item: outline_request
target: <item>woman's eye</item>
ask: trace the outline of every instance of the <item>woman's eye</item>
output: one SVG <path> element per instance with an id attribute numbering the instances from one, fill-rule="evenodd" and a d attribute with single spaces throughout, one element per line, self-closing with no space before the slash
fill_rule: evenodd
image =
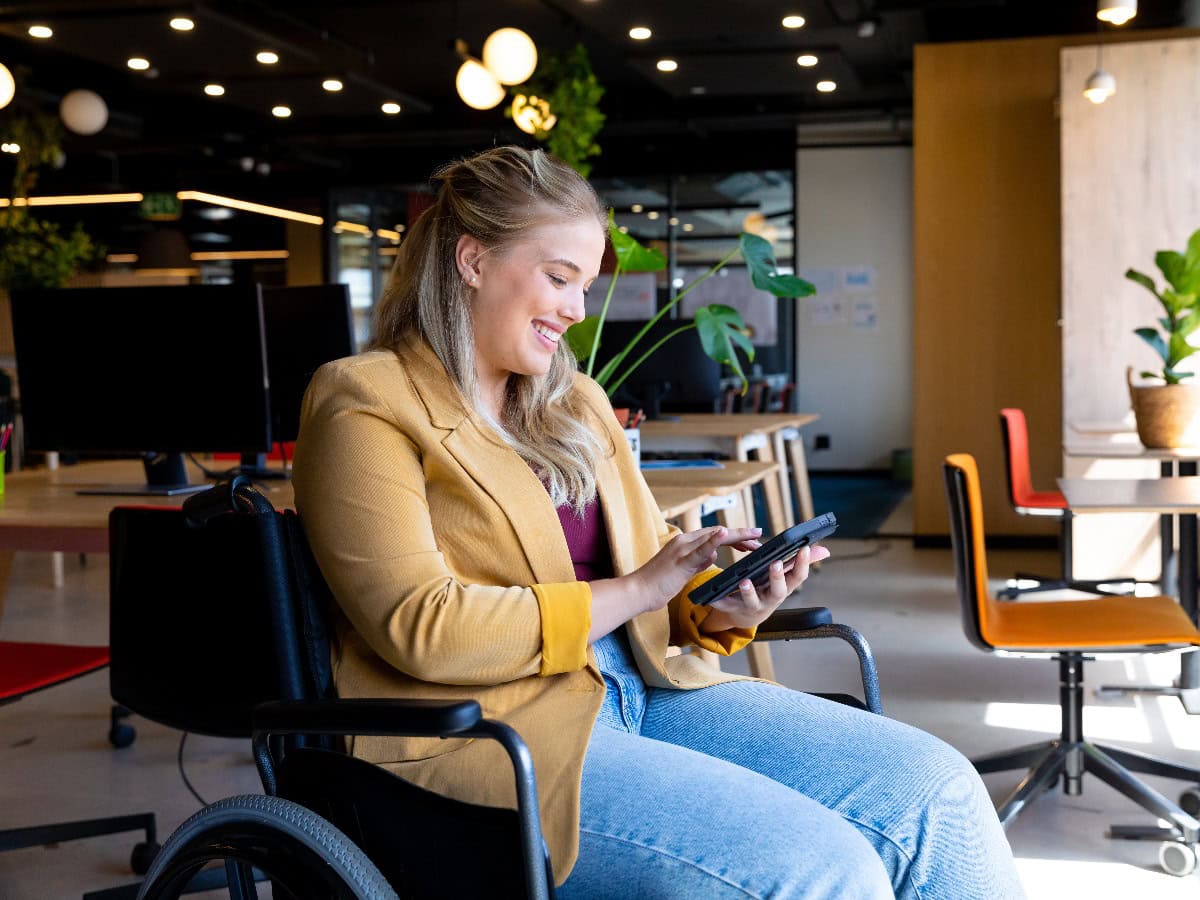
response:
<path id="1" fill-rule="evenodd" d="M 547 278 L 548 277 L 556 286 L 561 287 L 565 286 L 567 283 L 566 279 L 562 278 L 559 276 L 552 274 L 548 274 Z"/>

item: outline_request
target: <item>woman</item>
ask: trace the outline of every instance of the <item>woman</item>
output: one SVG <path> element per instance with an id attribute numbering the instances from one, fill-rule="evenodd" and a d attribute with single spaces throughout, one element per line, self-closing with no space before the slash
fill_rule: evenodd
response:
<path id="1" fill-rule="evenodd" d="M 293 471 L 297 503 L 318 561 L 343 612 L 335 643 L 335 679 L 341 697 L 477 698 L 487 715 L 513 725 L 530 745 L 538 777 L 543 825 L 561 897 L 807 897 L 1004 898 L 1021 896 L 1008 848 L 983 786 L 965 759 L 936 739 L 889 720 L 775 685 L 716 672 L 691 653 L 667 657 L 668 645 L 695 645 L 727 655 L 749 643 L 758 624 L 803 583 L 823 548 L 804 553 L 788 573 L 776 567 L 762 591 L 750 586 L 710 607 L 693 607 L 685 595 L 717 571 L 712 565 L 720 545 L 753 549 L 758 531 L 710 528 L 683 535 L 663 522 L 600 387 L 579 373 L 561 335 L 584 316 L 584 296 L 598 272 L 605 245 L 605 211 L 591 187 L 567 166 L 542 153 L 502 146 L 440 170 L 436 203 L 412 225 L 381 303 L 374 349 L 321 368 L 307 393 Z M 515 805 L 509 767 L 493 742 L 358 737 L 352 752 L 443 794 L 493 805 Z"/>

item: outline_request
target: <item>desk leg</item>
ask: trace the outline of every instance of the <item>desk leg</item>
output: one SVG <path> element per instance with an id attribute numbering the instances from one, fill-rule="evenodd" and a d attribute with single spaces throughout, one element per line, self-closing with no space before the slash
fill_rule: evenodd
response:
<path id="1" fill-rule="evenodd" d="M 792 477 L 796 490 L 798 507 L 797 514 L 797 521 L 807 521 L 815 516 L 807 469 L 806 455 L 802 436 L 798 434 L 796 438 L 787 441 L 788 457 L 792 472 Z"/>
<path id="2" fill-rule="evenodd" d="M 792 492 L 788 474 L 788 457 L 786 447 L 785 435 L 787 430 L 779 429 L 772 436 L 772 442 L 775 458 L 780 464 L 780 468 L 778 472 L 783 514 L 787 526 L 789 527 L 800 521 L 795 516 L 795 512 L 792 501 Z"/>
<path id="3" fill-rule="evenodd" d="M 770 477 L 764 479 L 760 482 L 763 488 L 766 501 L 768 524 L 773 535 L 780 534 L 787 529 L 789 524 L 784 511 L 780 481 L 778 477 Z M 761 462 L 775 463 L 777 461 L 770 442 L 766 442 L 755 451 L 756 457 Z M 752 506 L 747 508 L 753 510 Z"/>
<path id="4" fill-rule="evenodd" d="M 1170 514 L 1160 515 L 1160 592 L 1165 595 L 1177 596 L 1177 556 L 1175 550 L 1175 517 Z M 1174 460 L 1163 460 L 1160 465 L 1160 478 L 1174 477 Z M 1074 573 L 1068 573 L 1072 578 Z"/>

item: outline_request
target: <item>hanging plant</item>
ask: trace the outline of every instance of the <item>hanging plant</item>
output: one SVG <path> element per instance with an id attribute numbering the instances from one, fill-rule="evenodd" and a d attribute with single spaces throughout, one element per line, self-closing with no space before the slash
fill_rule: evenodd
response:
<path id="1" fill-rule="evenodd" d="M 532 136 L 545 145 L 547 150 L 587 178 L 591 170 L 589 159 L 600 155 L 601 149 L 595 139 L 607 118 L 599 108 L 599 103 L 605 92 L 593 72 L 586 48 L 578 44 L 564 54 L 542 53 L 533 76 L 524 84 L 510 90 L 513 97 L 537 98 L 548 105 L 548 115 L 539 117 L 539 123 L 551 123 L 549 130 L 536 126 Z M 506 118 L 513 118 L 513 109 L 511 105 L 505 109 Z"/>

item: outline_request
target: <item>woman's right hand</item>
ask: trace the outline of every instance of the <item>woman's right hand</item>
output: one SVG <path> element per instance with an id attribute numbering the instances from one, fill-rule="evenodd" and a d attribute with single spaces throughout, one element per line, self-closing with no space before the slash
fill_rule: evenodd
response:
<path id="1" fill-rule="evenodd" d="M 640 585 L 639 593 L 646 605 L 641 613 L 665 607 L 687 584 L 693 577 L 714 565 L 719 547 L 730 546 L 743 551 L 755 550 L 760 544 L 761 528 L 730 529 L 723 526 L 714 526 L 676 535 L 652 558 L 631 575 Z"/>

